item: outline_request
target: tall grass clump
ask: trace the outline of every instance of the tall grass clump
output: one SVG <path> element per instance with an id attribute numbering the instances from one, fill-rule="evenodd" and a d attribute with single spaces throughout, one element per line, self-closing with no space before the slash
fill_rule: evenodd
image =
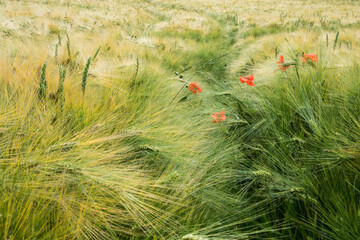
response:
<path id="1" fill-rule="evenodd" d="M 266 209 L 271 213 L 261 218 L 261 222 L 290 226 L 277 233 L 290 239 L 316 238 L 327 239 L 355 239 L 359 236 L 360 182 L 358 177 L 360 172 L 359 156 L 360 126 L 357 117 L 360 113 L 360 98 L 357 97 L 360 87 L 358 79 L 359 63 L 354 63 L 343 68 L 331 68 L 330 55 L 324 54 L 321 61 L 312 66 L 307 64 L 299 67 L 299 77 L 294 69 L 282 75 L 274 76 L 270 81 L 253 91 L 251 97 L 245 98 L 241 92 L 227 98 L 227 103 L 242 121 L 229 126 L 230 134 L 241 156 L 237 161 L 238 181 L 238 190 L 244 192 L 252 202 L 266 201 Z M 277 236 L 269 233 L 269 237 Z"/>

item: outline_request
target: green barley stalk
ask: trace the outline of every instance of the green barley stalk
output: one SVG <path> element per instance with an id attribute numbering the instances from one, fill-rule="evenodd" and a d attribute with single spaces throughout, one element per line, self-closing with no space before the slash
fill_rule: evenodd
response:
<path id="1" fill-rule="evenodd" d="M 136 70 L 134 74 L 130 83 L 130 89 L 129 94 L 130 96 L 133 90 L 134 90 L 135 84 L 139 69 L 139 60 L 137 57 L 136 62 Z"/>
<path id="2" fill-rule="evenodd" d="M 334 43 L 334 45 L 333 49 L 335 50 L 337 44 L 339 33 L 340 32 L 337 32 Z"/>
<path id="3" fill-rule="evenodd" d="M 46 77 L 46 73 L 47 63 L 45 62 L 42 68 L 41 76 L 40 77 L 39 93 L 39 97 L 41 100 L 44 96 L 45 98 L 47 86 Z"/>
<path id="4" fill-rule="evenodd" d="M 296 64 L 294 65 L 296 72 L 297 77 L 300 81 L 300 78 L 298 70 L 298 65 Z"/>
<path id="5" fill-rule="evenodd" d="M 61 39 L 62 41 L 60 34 L 58 34 L 58 45 L 62 46 L 61 45 Z"/>
<path id="6" fill-rule="evenodd" d="M 95 53 L 92 59 L 93 59 L 94 62 L 100 50 L 101 46 L 99 46 L 99 47 Z"/>
<path id="7" fill-rule="evenodd" d="M 83 72 L 82 81 L 82 89 L 83 95 L 85 95 L 85 91 L 87 80 L 89 67 L 91 62 L 91 57 L 89 57 L 86 64 L 85 68 Z"/>
<path id="8" fill-rule="evenodd" d="M 59 75 L 59 79 L 58 90 L 56 94 L 57 98 L 57 100 L 60 100 L 59 109 L 60 114 L 62 112 L 65 99 L 64 92 L 64 84 L 66 73 L 66 69 L 63 68 L 63 66 L 60 66 Z"/>
<path id="9" fill-rule="evenodd" d="M 328 47 L 328 34 L 326 34 L 326 47 Z"/>
<path id="10" fill-rule="evenodd" d="M 59 81 L 57 94 L 61 97 L 63 94 L 64 88 L 64 84 L 66 73 L 66 68 L 65 70 L 61 64 L 59 72 Z"/>
<path id="11" fill-rule="evenodd" d="M 55 47 L 55 60 L 57 58 L 58 52 L 58 48 L 59 44 L 57 43 Z"/>
<path id="12" fill-rule="evenodd" d="M 67 32 L 66 31 L 67 43 L 67 50 L 69 59 L 71 59 L 71 54 L 70 43 L 70 39 Z"/>

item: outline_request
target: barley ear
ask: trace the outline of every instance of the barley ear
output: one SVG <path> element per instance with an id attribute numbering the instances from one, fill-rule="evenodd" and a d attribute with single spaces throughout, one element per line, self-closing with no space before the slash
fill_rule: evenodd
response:
<path id="1" fill-rule="evenodd" d="M 59 81 L 57 94 L 61 97 L 63 94 L 64 88 L 64 84 L 66 73 L 66 68 L 65 70 L 61 64 L 59 72 Z"/>
<path id="2" fill-rule="evenodd" d="M 40 79 L 39 92 L 39 98 L 41 99 L 45 97 L 47 88 L 46 75 L 46 73 L 47 63 L 45 62 L 42 68 Z"/>
<path id="3" fill-rule="evenodd" d="M 70 43 L 70 39 L 67 32 L 66 31 L 67 42 L 67 46 L 68 58 L 71 59 L 71 54 Z"/>
<path id="4" fill-rule="evenodd" d="M 335 50 L 338 40 L 339 34 L 339 32 L 337 32 L 334 43 L 333 49 Z"/>
<path id="5" fill-rule="evenodd" d="M 328 47 L 328 34 L 326 34 L 326 47 Z"/>
<path id="6" fill-rule="evenodd" d="M 89 57 L 86 64 L 85 68 L 83 72 L 82 81 L 82 90 L 84 96 L 85 93 L 86 84 L 87 82 L 88 72 L 91 61 L 91 57 Z"/>
<path id="7" fill-rule="evenodd" d="M 55 47 L 55 60 L 57 58 L 58 52 L 58 48 L 59 44 L 57 43 Z"/>
<path id="8" fill-rule="evenodd" d="M 92 59 L 93 61 L 94 62 L 101 48 L 101 46 L 99 46 L 99 47 L 95 53 Z"/>

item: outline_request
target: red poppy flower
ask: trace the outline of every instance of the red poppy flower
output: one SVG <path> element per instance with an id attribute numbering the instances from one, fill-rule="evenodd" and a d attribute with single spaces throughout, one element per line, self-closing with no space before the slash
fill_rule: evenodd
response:
<path id="1" fill-rule="evenodd" d="M 194 94 L 198 94 L 202 92 L 203 91 L 199 84 L 199 82 L 198 84 L 195 80 L 194 82 L 191 82 L 188 87 L 189 91 Z"/>
<path id="2" fill-rule="evenodd" d="M 213 120 L 213 123 L 218 123 L 222 122 L 226 120 L 225 110 L 224 110 L 220 112 L 213 112 L 211 115 L 211 117 L 213 118 L 212 122 Z"/>
<path id="3" fill-rule="evenodd" d="M 290 65 L 286 66 L 283 66 L 284 62 L 285 64 L 284 57 L 285 56 L 281 55 L 279 56 L 279 60 L 276 62 L 278 67 L 279 67 L 280 70 L 285 71 L 290 67 Z"/>
<path id="4" fill-rule="evenodd" d="M 318 60 L 318 58 L 316 54 L 304 54 L 303 52 L 303 56 L 301 58 L 303 63 L 304 63 L 308 60 L 312 61 L 313 62 L 317 62 Z"/>
<path id="5" fill-rule="evenodd" d="M 241 83 L 246 83 L 250 86 L 255 86 L 254 82 L 253 84 L 254 77 L 255 76 L 252 75 L 244 77 L 240 76 L 239 79 Z"/>

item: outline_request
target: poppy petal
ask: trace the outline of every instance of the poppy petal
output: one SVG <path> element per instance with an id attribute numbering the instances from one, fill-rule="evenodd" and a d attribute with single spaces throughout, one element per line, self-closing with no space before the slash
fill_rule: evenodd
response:
<path id="1" fill-rule="evenodd" d="M 241 83 L 245 83 L 246 81 L 246 79 L 245 78 L 240 76 L 239 79 Z"/>
<path id="2" fill-rule="evenodd" d="M 254 76 L 252 75 L 248 76 L 246 78 L 251 81 L 254 80 Z"/>

